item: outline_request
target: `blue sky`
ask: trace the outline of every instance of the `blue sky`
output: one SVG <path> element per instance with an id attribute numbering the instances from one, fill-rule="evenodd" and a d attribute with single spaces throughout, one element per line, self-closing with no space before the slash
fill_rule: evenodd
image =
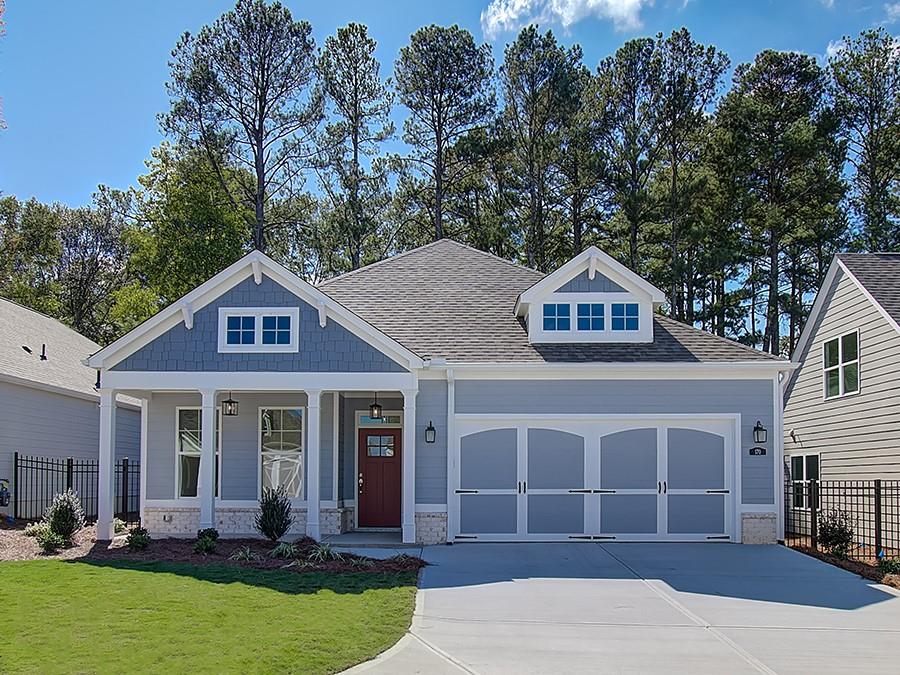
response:
<path id="1" fill-rule="evenodd" d="M 0 92 L 7 129 L 0 132 L 0 193 L 77 205 L 86 204 L 99 183 L 121 188 L 135 184 L 152 147 L 161 141 L 156 115 L 169 107 L 165 89 L 168 55 L 182 31 L 195 32 L 234 4 L 228 0 L 91 0 L 79 2 L 39 0 L 7 0 L 6 36 L 0 40 Z M 515 28 L 532 20 L 554 30 L 563 43 L 580 43 L 591 68 L 630 37 L 667 32 L 685 25 L 699 41 L 715 45 L 728 53 L 734 64 L 750 60 L 762 49 L 796 50 L 821 56 L 844 36 L 875 25 L 900 26 L 900 3 L 828 0 L 448 0 L 439 3 L 417 0 L 397 2 L 284 0 L 295 17 L 311 21 L 318 43 L 350 20 L 365 23 L 379 43 L 378 54 L 385 75 L 389 74 L 398 51 L 418 27 L 431 23 L 461 25 L 492 45 L 499 63 L 505 43 L 515 36 Z"/>

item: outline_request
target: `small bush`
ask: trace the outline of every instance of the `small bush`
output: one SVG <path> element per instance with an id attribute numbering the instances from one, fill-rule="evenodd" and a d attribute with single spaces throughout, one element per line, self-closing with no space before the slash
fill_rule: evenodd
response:
<path id="1" fill-rule="evenodd" d="M 291 559 L 297 557 L 298 550 L 295 544 L 287 542 L 281 542 L 269 554 L 271 558 Z"/>
<path id="2" fill-rule="evenodd" d="M 76 492 L 69 488 L 64 492 L 57 494 L 53 501 L 44 514 L 44 520 L 48 525 L 51 531 L 59 535 L 67 541 L 76 533 L 84 527 L 85 518 L 82 506 Z"/>
<path id="3" fill-rule="evenodd" d="M 198 530 L 197 536 L 198 540 L 204 538 L 208 538 L 214 541 L 218 541 L 219 535 L 217 528 L 206 528 L 204 529 Z"/>
<path id="4" fill-rule="evenodd" d="M 248 544 L 237 549 L 231 554 L 230 559 L 234 561 L 255 561 L 260 559 L 260 555 L 253 551 Z"/>
<path id="5" fill-rule="evenodd" d="M 833 509 L 819 517 L 818 525 L 818 541 L 825 550 L 839 558 L 847 558 L 853 545 L 854 529 L 854 524 L 850 514 L 839 509 Z"/>
<path id="6" fill-rule="evenodd" d="M 343 560 L 343 556 L 338 552 L 334 550 L 330 544 L 324 543 L 320 543 L 312 548 L 308 556 L 309 560 L 315 563 L 322 563 L 332 561 L 339 561 Z"/>
<path id="7" fill-rule="evenodd" d="M 900 558 L 880 558 L 878 561 L 878 566 L 881 571 L 886 574 L 900 575 Z"/>
<path id="8" fill-rule="evenodd" d="M 146 529 L 142 527 L 135 527 L 130 530 L 128 535 L 126 538 L 126 544 L 131 551 L 142 551 L 148 548 L 151 541 L 151 537 Z"/>
<path id="9" fill-rule="evenodd" d="M 118 518 L 114 518 L 114 534 L 120 534 L 127 529 L 126 523 Z"/>
<path id="10" fill-rule="evenodd" d="M 42 521 L 28 524 L 24 529 L 25 536 L 32 537 L 38 537 L 45 533 L 50 531 L 49 525 Z"/>
<path id="11" fill-rule="evenodd" d="M 272 541 L 276 541 L 285 535 L 293 524 L 290 499 L 285 494 L 283 488 L 273 489 L 267 488 L 259 502 L 260 510 L 256 517 L 255 524 L 258 531 Z"/>
<path id="12" fill-rule="evenodd" d="M 55 553 L 60 549 L 67 545 L 67 540 L 59 534 L 48 529 L 35 537 L 39 546 L 44 554 L 51 554 Z"/>
<path id="13" fill-rule="evenodd" d="M 204 555 L 208 555 L 215 552 L 217 545 L 216 540 L 210 537 L 205 536 L 199 538 L 195 543 L 193 548 L 194 552 Z"/>

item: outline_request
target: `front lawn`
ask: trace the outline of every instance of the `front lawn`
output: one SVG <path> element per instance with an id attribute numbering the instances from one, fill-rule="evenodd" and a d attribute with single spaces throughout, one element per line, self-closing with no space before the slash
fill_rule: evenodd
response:
<path id="1" fill-rule="evenodd" d="M 63 672 L 271 672 L 330 673 L 368 659 L 394 644 L 409 627 L 414 606 L 415 574 L 334 574 L 260 570 L 230 566 L 124 561 L 46 561 L 0 562 L 0 669 L 4 672 L 54 673 Z"/>

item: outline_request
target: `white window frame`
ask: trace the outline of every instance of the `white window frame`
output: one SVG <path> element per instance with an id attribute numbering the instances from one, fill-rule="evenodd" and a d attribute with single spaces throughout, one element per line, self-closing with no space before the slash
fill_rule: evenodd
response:
<path id="1" fill-rule="evenodd" d="M 636 334 L 640 332 L 641 328 L 641 312 L 640 303 L 632 300 L 623 300 L 619 301 L 614 301 L 609 303 L 609 330 L 614 333 L 619 334 L 625 333 L 630 334 Z M 613 310 L 613 305 L 622 305 L 625 313 L 622 317 L 614 317 Z M 630 317 L 627 313 L 627 306 L 632 305 L 637 306 L 637 317 Z M 621 318 L 625 323 L 625 327 L 616 330 L 613 326 L 613 321 L 617 318 Z M 636 318 L 638 323 L 637 328 L 633 329 L 627 328 L 627 323 L 629 318 Z"/>
<path id="2" fill-rule="evenodd" d="M 567 301 L 556 301 L 551 298 L 546 300 L 541 303 L 540 315 L 541 329 L 544 333 L 559 334 L 569 334 L 573 332 L 572 303 Z M 548 330 L 544 328 L 544 310 L 547 305 L 552 305 L 556 307 L 558 312 L 558 306 L 568 306 L 569 314 L 567 317 L 560 317 L 558 314 L 552 318 L 558 323 L 560 318 L 569 320 L 569 329 L 563 329 L 556 328 Z"/>
<path id="3" fill-rule="evenodd" d="M 223 307 L 218 309 L 218 353 L 295 353 L 299 351 L 299 307 Z M 289 344 L 262 344 L 262 319 L 266 316 L 289 316 L 291 320 L 291 332 Z M 255 316 L 255 338 L 253 344 L 227 345 L 227 319 L 232 316 Z"/>
<path id="4" fill-rule="evenodd" d="M 653 311 L 652 304 L 644 299 L 629 293 L 614 292 L 586 293 L 569 292 L 548 294 L 530 307 L 528 317 L 528 330 L 529 342 L 533 344 L 564 343 L 651 343 L 653 339 Z M 577 326 L 577 304 L 599 304 L 604 306 L 604 330 L 579 330 Z M 570 308 L 570 330 L 545 330 L 543 326 L 543 308 L 544 304 L 568 304 Z M 638 306 L 638 330 L 612 330 L 612 307 L 613 303 L 634 304 Z"/>
<path id="5" fill-rule="evenodd" d="M 822 346 L 822 376 L 823 400 L 831 400 L 859 394 L 861 390 L 861 350 L 859 330 L 855 329 L 823 341 Z M 845 336 L 856 334 L 856 359 L 843 362 L 843 340 Z M 857 367 L 857 386 L 855 390 L 847 392 L 844 388 L 844 367 L 855 364 Z M 827 345 L 836 340 L 838 345 L 838 364 L 827 368 L 826 353 Z M 829 396 L 827 382 L 828 372 L 838 371 L 839 394 Z"/>
<path id="6" fill-rule="evenodd" d="M 807 487 L 804 491 L 804 504 L 798 507 L 794 502 L 794 485 L 798 484 L 808 486 L 809 480 L 807 477 L 807 458 L 813 456 L 817 457 L 818 472 L 819 478 L 816 480 L 821 481 L 822 462 L 820 453 L 813 452 L 809 453 L 800 453 L 790 455 L 791 490 L 790 492 L 791 508 L 798 510 L 809 510 L 809 491 Z M 794 477 L 793 464 L 795 458 L 803 458 L 803 478 L 797 479 Z"/>
<path id="7" fill-rule="evenodd" d="M 593 302 L 587 301 L 577 301 L 573 303 L 575 311 L 575 318 L 574 316 L 575 325 L 574 329 L 576 333 L 590 334 L 593 333 L 602 333 L 608 330 L 608 325 L 609 317 L 607 313 L 607 306 L 610 304 L 602 301 Z M 594 318 L 601 318 L 603 328 L 595 329 L 591 327 L 584 329 L 578 327 L 578 322 L 581 317 L 578 313 L 579 305 L 588 305 L 589 309 L 588 318 L 589 324 L 592 324 Z M 600 317 L 593 317 L 592 306 L 599 305 L 602 313 Z"/>
<path id="8" fill-rule="evenodd" d="M 257 460 L 258 464 L 257 499 L 261 499 L 262 495 L 263 471 L 262 428 L 262 414 L 264 410 L 300 410 L 301 414 L 303 427 L 301 433 L 300 464 L 301 470 L 299 495 L 287 497 L 295 504 L 304 502 L 306 498 L 307 460 L 306 452 L 307 446 L 307 427 L 308 423 L 307 406 L 301 405 L 260 405 L 257 410 Z"/>
<path id="9" fill-rule="evenodd" d="M 181 496 L 180 492 L 181 482 L 181 464 L 180 460 L 182 455 L 200 456 L 200 453 L 184 453 L 179 450 L 179 429 L 180 411 L 197 411 L 200 419 L 202 432 L 202 408 L 198 406 L 175 406 L 175 427 L 174 431 L 175 439 L 175 485 L 174 489 L 175 499 L 180 500 L 194 501 L 199 500 L 199 475 L 198 479 L 198 495 L 193 497 L 189 496 Z M 219 468 L 216 488 L 217 492 L 216 499 L 222 500 L 222 476 L 223 472 L 222 447 L 222 438 L 223 434 L 222 423 L 221 407 L 216 406 L 216 422 L 219 432 L 216 439 L 216 453 Z"/>

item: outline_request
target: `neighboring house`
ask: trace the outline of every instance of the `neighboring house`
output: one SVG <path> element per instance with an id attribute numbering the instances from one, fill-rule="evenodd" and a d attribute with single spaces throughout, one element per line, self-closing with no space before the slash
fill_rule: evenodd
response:
<path id="1" fill-rule="evenodd" d="M 786 387 L 784 417 L 785 451 L 789 459 L 790 478 L 798 482 L 813 479 L 831 480 L 900 479 L 900 306 L 900 254 L 888 253 L 856 254 L 837 254 L 833 259 L 797 345 L 793 359 L 799 366 Z"/>
<path id="2" fill-rule="evenodd" d="M 99 392 L 94 388 L 96 373 L 81 361 L 100 346 L 54 319 L 5 299 L 0 299 L 0 479 L 8 479 L 11 492 L 14 486 L 13 467 L 14 453 L 56 458 L 97 459 L 99 444 Z M 118 429 L 115 449 L 118 457 L 139 457 L 140 415 L 139 401 L 119 400 Z"/>
<path id="3" fill-rule="evenodd" d="M 293 500 L 296 532 L 317 538 L 356 528 L 397 528 L 406 542 L 489 540 L 669 540 L 774 542 L 780 535 L 782 462 L 781 379 L 791 363 L 658 315 L 663 293 L 593 246 L 548 276 L 452 241 L 443 240 L 332 279 L 315 288 L 259 252 L 251 253 L 88 360 L 101 374 L 101 462 L 109 463 L 106 440 L 115 431 L 109 405 L 117 390 L 142 399 L 147 429 L 143 451 L 143 523 L 155 534 L 193 534 L 199 527 L 216 526 L 224 533 L 250 533 L 262 489 L 282 486 Z M 109 487 L 101 504 L 100 537 L 110 537 Z"/>

